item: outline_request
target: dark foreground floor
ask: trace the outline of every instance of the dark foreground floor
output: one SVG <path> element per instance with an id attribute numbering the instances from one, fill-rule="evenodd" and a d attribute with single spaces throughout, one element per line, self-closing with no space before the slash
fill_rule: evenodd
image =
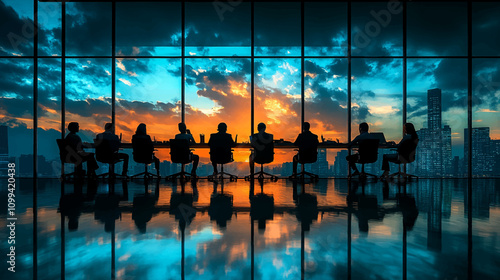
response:
<path id="1" fill-rule="evenodd" d="M 423 180 L 402 185 L 369 182 L 364 186 L 356 182 L 350 183 L 346 180 L 325 179 L 315 183 L 302 184 L 284 180 L 264 182 L 263 193 L 257 181 L 252 195 L 251 184 L 242 180 L 215 185 L 205 180 L 183 185 L 163 181 L 146 185 L 142 182 L 85 184 L 65 184 L 62 197 L 60 182 L 56 179 L 38 180 L 38 208 L 33 212 L 33 179 L 17 181 L 16 200 L 16 273 L 7 272 L 6 256 L 8 252 L 7 203 L 7 186 L 0 184 L 1 268 L 0 279 L 32 279 L 34 274 L 42 279 L 95 279 L 246 279 L 363 279 L 467 279 L 470 275 L 475 279 L 499 279 L 500 271 L 500 180 L 476 179 L 472 181 L 472 198 L 468 198 L 468 181 L 460 179 L 438 180 Z M 33 268 L 34 258 L 39 263 Z M 472 199 L 472 208 L 467 206 Z"/>

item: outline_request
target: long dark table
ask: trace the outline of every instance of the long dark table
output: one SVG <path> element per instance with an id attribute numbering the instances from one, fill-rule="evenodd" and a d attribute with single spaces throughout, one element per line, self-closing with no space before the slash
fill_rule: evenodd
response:
<path id="1" fill-rule="evenodd" d="M 325 142 L 327 143 L 319 143 L 318 148 L 335 149 L 346 149 L 350 146 L 346 143 Z M 296 149 L 299 148 L 291 143 L 275 143 L 274 146 L 277 149 Z M 208 149 L 209 147 L 207 143 L 198 143 L 196 144 L 192 144 L 189 148 L 196 149 Z M 233 148 L 240 149 L 248 149 L 252 148 L 251 143 L 239 143 Z M 170 148 L 169 143 L 163 143 L 157 142 L 153 143 L 154 147 L 158 149 Z M 386 144 L 381 144 L 378 148 L 394 148 L 397 146 L 391 142 Z M 127 149 L 132 149 L 132 143 L 122 143 L 120 148 Z M 357 148 L 357 145 L 352 145 L 351 148 Z"/>

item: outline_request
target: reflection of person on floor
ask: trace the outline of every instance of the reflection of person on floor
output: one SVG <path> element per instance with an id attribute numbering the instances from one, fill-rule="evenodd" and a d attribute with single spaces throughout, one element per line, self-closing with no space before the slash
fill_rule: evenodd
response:
<path id="1" fill-rule="evenodd" d="M 397 149 L 398 153 L 394 154 L 383 154 L 383 160 L 382 169 L 384 172 L 381 177 L 388 177 L 390 169 L 389 162 L 398 163 L 401 156 L 408 157 L 404 160 L 409 161 L 409 155 L 404 155 L 409 151 L 415 151 L 416 142 L 418 142 L 418 136 L 414 127 L 413 123 L 405 123 L 403 126 L 403 133 L 404 135 L 401 141 L 397 145 Z"/>
<path id="2" fill-rule="evenodd" d="M 185 123 L 180 123 L 179 122 L 178 127 L 180 133 L 176 135 L 175 134 L 175 139 L 183 139 L 188 140 L 189 144 L 196 144 L 196 143 L 189 129 L 188 130 Z M 192 177 L 196 177 L 196 172 L 199 161 L 199 156 L 192 153 L 191 152 L 191 156 L 193 164 L 193 165 L 191 173 Z"/>
<path id="3" fill-rule="evenodd" d="M 114 126 L 112 123 L 106 123 L 105 126 L 105 130 L 104 132 L 97 135 L 96 139 L 98 140 L 103 139 L 108 141 L 112 150 L 114 153 L 114 158 L 117 160 L 123 160 L 123 165 L 122 176 L 127 176 L 127 174 L 129 158 L 128 154 L 122 153 L 118 153 L 119 149 L 121 145 L 121 141 L 117 135 L 113 132 L 115 131 Z"/>
<path id="4" fill-rule="evenodd" d="M 369 125 L 365 122 L 364 122 L 359 125 L 359 130 L 360 134 L 353 139 L 350 144 L 351 145 L 355 145 L 359 144 L 360 141 L 368 139 L 373 139 L 372 135 L 368 132 L 369 130 Z M 358 153 L 346 157 L 346 159 L 349 163 L 350 168 L 354 171 L 352 175 L 353 176 L 359 175 L 359 171 L 357 168 L 356 163 L 359 161 L 360 157 L 359 158 L 359 153 Z"/>
<path id="5" fill-rule="evenodd" d="M 68 126 L 69 133 L 65 138 L 66 143 L 73 152 L 75 152 L 81 158 L 82 162 L 87 162 L 87 175 L 90 177 L 96 177 L 95 170 L 99 168 L 94 156 L 94 153 L 88 153 L 83 150 L 83 144 L 81 138 L 77 134 L 79 131 L 79 122 L 71 122 Z"/>
<path id="6" fill-rule="evenodd" d="M 147 147 L 143 147 L 145 151 L 146 149 L 150 151 L 151 151 L 152 156 L 152 160 L 154 161 L 156 172 L 157 170 L 157 174 L 159 177 L 159 159 L 155 156 L 154 155 L 154 147 L 152 141 L 150 137 L 147 133 L 146 124 L 142 123 L 137 126 L 135 135 L 132 136 L 132 143 L 134 146 L 135 140 L 142 145 L 147 145 Z"/>
<path id="7" fill-rule="evenodd" d="M 300 133 L 294 143 L 294 145 L 299 147 L 299 150 L 303 148 L 307 148 L 313 146 L 317 146 L 319 143 L 318 136 L 310 132 L 310 126 L 309 122 L 304 122 L 303 125 L 303 129 L 302 133 Z M 293 175 L 297 175 L 297 167 L 299 160 L 299 153 L 297 153 L 293 158 Z"/>
<path id="8" fill-rule="evenodd" d="M 218 126 L 218 133 L 213 133 L 210 138 L 208 144 L 210 147 L 214 147 L 231 148 L 236 146 L 236 144 L 233 140 L 231 134 L 226 133 L 227 129 L 227 125 L 225 123 L 221 122 Z M 212 163 L 214 171 L 214 175 L 218 173 L 217 168 L 217 164 L 213 162 Z"/>
<path id="9" fill-rule="evenodd" d="M 259 133 L 255 133 L 251 138 L 251 143 L 252 147 L 256 150 L 263 151 L 266 147 L 266 145 L 272 142 L 273 142 L 273 135 L 265 132 L 267 126 L 263 123 L 259 123 L 257 128 Z M 252 152 L 249 158 L 250 169 L 253 166 L 254 160 L 256 156 L 256 152 Z"/>

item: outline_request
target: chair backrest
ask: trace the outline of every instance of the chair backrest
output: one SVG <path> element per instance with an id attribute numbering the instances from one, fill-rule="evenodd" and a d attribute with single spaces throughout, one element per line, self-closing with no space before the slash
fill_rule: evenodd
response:
<path id="1" fill-rule="evenodd" d="M 225 135 L 219 135 L 217 132 L 216 134 L 212 134 L 209 142 L 210 144 L 210 160 L 214 163 L 219 164 L 223 164 L 228 163 L 233 161 L 232 157 L 232 153 L 231 146 L 228 144 L 231 136 Z"/>
<path id="2" fill-rule="evenodd" d="M 116 162 L 114 155 L 115 154 L 113 150 L 112 151 L 111 143 L 106 139 L 101 138 L 99 139 L 94 139 L 94 144 L 95 150 L 96 160 L 103 163 L 112 163 Z"/>
<path id="3" fill-rule="evenodd" d="M 299 147 L 299 155 L 298 159 L 301 164 L 308 163 L 313 163 L 317 161 L 317 145 L 315 144 L 311 144 L 309 145 L 305 145 L 301 147 Z"/>
<path id="4" fill-rule="evenodd" d="M 261 141 L 257 140 L 255 145 L 253 145 L 255 158 L 254 156 L 254 162 L 260 164 L 264 164 L 273 162 L 274 158 L 274 144 L 272 136 L 273 135 L 269 135 L 270 139 L 266 139 L 266 141 Z M 257 137 L 259 136 L 255 136 L 253 137 Z"/>
<path id="5" fill-rule="evenodd" d="M 190 156 L 191 151 L 190 150 L 189 145 L 189 141 L 186 139 L 170 139 L 169 141 L 170 149 L 171 161 L 174 163 L 188 164 L 191 161 Z"/>
<path id="6" fill-rule="evenodd" d="M 373 163 L 377 161 L 378 153 L 378 149 L 380 140 L 378 139 L 364 139 L 366 140 L 361 140 L 359 143 L 359 150 L 358 150 L 360 158 L 359 162 L 362 163 Z"/>
<path id="7" fill-rule="evenodd" d="M 149 137 L 137 137 L 135 134 L 132 138 L 133 156 L 134 161 L 140 163 L 149 163 L 153 162 L 153 150 L 151 140 Z"/>
<path id="8" fill-rule="evenodd" d="M 69 145 L 67 143 L 65 139 L 56 139 L 57 144 L 59 149 L 60 159 L 62 162 L 67 163 L 73 163 L 75 164 L 79 162 L 79 161 L 77 157 L 77 152 Z"/>
<path id="9" fill-rule="evenodd" d="M 420 139 L 416 139 L 412 140 L 407 140 L 402 142 L 398 148 L 399 160 L 402 163 L 410 163 L 414 161 L 415 161 L 416 150 L 419 140 Z"/>

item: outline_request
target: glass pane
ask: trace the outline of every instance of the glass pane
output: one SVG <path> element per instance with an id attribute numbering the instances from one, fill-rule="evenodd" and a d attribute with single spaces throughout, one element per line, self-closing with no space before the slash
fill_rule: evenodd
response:
<path id="1" fill-rule="evenodd" d="M 186 29 L 185 33 L 186 39 L 186 55 L 195 56 L 250 56 L 251 52 L 251 20 L 250 3 L 243 3 L 240 1 L 215 1 L 217 2 L 197 3 L 186 3 Z"/>
<path id="2" fill-rule="evenodd" d="M 498 31 L 500 28 L 500 22 L 499 18 L 500 14 L 500 3 L 473 3 L 472 16 L 473 55 L 496 56 L 500 55 L 500 52 L 498 48 L 500 37 Z"/>
<path id="3" fill-rule="evenodd" d="M 424 177 L 462 177 L 465 171 L 463 167 L 464 161 L 464 130 L 467 126 L 467 61 L 463 59 L 409 59 L 408 67 L 407 121 L 415 125 L 419 138 L 416 163 L 408 165 L 411 174 Z"/>
<path id="4" fill-rule="evenodd" d="M 408 10 L 408 32 L 408 47 L 407 54 L 411 56 L 456 56 L 467 55 L 467 7 L 465 2 L 451 4 L 442 2 L 434 3 L 427 2 L 425 3 L 410 3 L 407 4 Z"/>
<path id="5" fill-rule="evenodd" d="M 87 142 L 92 143 L 96 134 L 103 132 L 105 123 L 111 122 L 111 59 L 66 59 L 66 109 L 65 114 L 66 124 L 73 122 L 78 122 L 80 127 L 80 136 L 83 142 Z"/>
<path id="6" fill-rule="evenodd" d="M 197 143 L 201 134 L 205 134 L 205 144 L 209 141 L 211 133 L 217 133 L 217 125 L 221 122 L 225 122 L 228 127 L 227 133 L 231 133 L 234 140 L 237 134 L 238 142 L 249 142 L 250 130 L 251 99 L 250 90 L 250 59 L 186 59 L 186 123 Z M 239 175 L 248 175 L 248 161 L 249 153 L 248 149 L 235 149 L 234 156 L 235 163 L 226 166 Z M 208 149 L 201 149 L 196 152 L 200 157 L 200 162 L 209 164 Z M 204 173 L 198 176 L 205 176 Z M 176 129 L 174 134 L 178 133 Z"/>
<path id="7" fill-rule="evenodd" d="M 305 20 L 304 33 L 305 31 L 305 55 L 310 56 L 347 56 L 347 5 L 344 3 L 310 3 L 306 2 L 304 14 Z"/>
<path id="8" fill-rule="evenodd" d="M 255 12 L 254 16 L 255 22 L 255 55 L 262 56 L 294 56 L 301 55 L 301 16 L 300 3 L 295 3 L 257 2 L 255 5 Z"/>
<path id="9" fill-rule="evenodd" d="M 66 4 L 66 54 L 69 56 L 111 56 L 112 44 L 112 32 L 111 34 L 112 24 L 111 19 L 112 15 L 111 8 L 111 3 L 84 2 L 86 3 L 72 2 Z"/>
<path id="10" fill-rule="evenodd" d="M 500 70 L 500 59 L 473 59 L 473 107 L 472 111 L 473 115 L 472 146 L 472 174 L 477 177 L 492 176 L 500 176 L 500 124 L 498 121 L 500 118 L 500 98 L 499 94 L 500 86 L 499 80 Z M 466 137 L 465 142 L 465 154 L 468 155 L 468 144 Z"/>
<path id="11" fill-rule="evenodd" d="M 282 139 L 293 143 L 298 135 L 301 131 L 301 98 L 300 59 L 255 59 L 255 89 L 254 104 L 255 108 L 254 115 L 255 117 L 254 121 L 256 125 L 261 122 L 265 123 L 268 126 L 266 131 L 273 134 L 275 139 Z M 278 164 L 281 168 L 281 173 L 285 176 L 291 175 L 292 169 L 291 161 L 293 156 L 296 152 L 286 149 L 275 149 L 274 164 Z M 316 127 L 310 127 L 313 133 L 318 134 Z"/>
<path id="12" fill-rule="evenodd" d="M 177 125 L 181 120 L 181 86 L 180 71 L 181 63 L 180 59 L 138 58 L 140 59 L 117 59 L 116 64 L 116 134 L 122 134 L 122 142 L 131 143 L 132 136 L 140 123 L 146 123 L 147 131 L 153 141 L 168 141 L 177 129 Z M 162 160 L 169 157 L 169 149 L 160 149 L 154 154 Z M 138 164 L 139 168 L 143 170 L 145 165 Z M 131 160 L 132 168 L 136 165 Z M 124 152 L 133 152 L 129 149 Z"/>
<path id="13" fill-rule="evenodd" d="M 39 51 L 38 55 L 43 56 L 60 56 L 62 53 L 62 46 L 61 42 L 62 34 L 62 17 L 61 12 L 62 10 L 61 3 L 39 2 L 38 5 L 39 34 L 38 41 L 38 45 Z"/>
<path id="14" fill-rule="evenodd" d="M 399 56 L 403 54 L 402 43 L 403 30 L 402 27 L 402 12 L 403 8 L 401 3 L 397 1 L 388 1 L 390 2 L 366 3 L 352 3 L 352 55 L 355 56 L 365 56 L 369 55 L 376 56 Z"/>
<path id="15" fill-rule="evenodd" d="M 383 132 L 387 141 L 392 141 L 399 142 L 402 136 L 402 59 L 354 59 L 352 63 L 352 105 L 351 139 L 358 135 L 359 131 L 358 127 L 360 123 L 367 122 L 370 127 L 370 132 Z"/>
<path id="16" fill-rule="evenodd" d="M 181 7 L 180 3 L 116 3 L 116 55 L 121 56 L 180 56 L 181 52 Z"/>
<path id="17" fill-rule="evenodd" d="M 55 59 L 49 58 L 47 59 L 39 59 L 38 64 L 38 146 L 38 171 L 40 177 L 58 177 L 61 175 L 60 170 L 60 165 L 59 150 L 55 139 L 61 139 L 61 59 Z"/>
<path id="18" fill-rule="evenodd" d="M 34 54 L 33 47 L 34 43 L 33 2 L 32 0 L 25 1 L 13 0 L 4 0 L 0 2 L 0 56 L 31 56 Z"/>
<path id="19" fill-rule="evenodd" d="M 17 168 L 16 173 L 19 177 L 33 177 L 33 60 L 21 58 L 0 60 L 0 93 L 0 161 L 3 163 L 15 163 Z M 7 164 L 1 166 L 3 174 L 7 174 Z"/>

